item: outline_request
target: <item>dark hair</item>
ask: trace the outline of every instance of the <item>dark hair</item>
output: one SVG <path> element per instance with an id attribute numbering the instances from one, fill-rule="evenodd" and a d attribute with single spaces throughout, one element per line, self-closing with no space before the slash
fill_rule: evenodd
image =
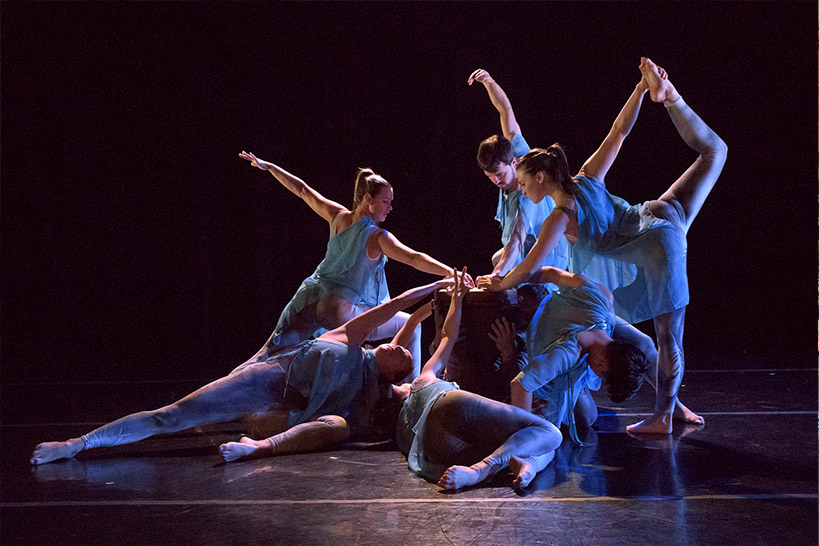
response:
<path id="1" fill-rule="evenodd" d="M 495 172 L 500 164 L 510 164 L 515 157 L 514 150 L 511 142 L 501 134 L 497 134 L 487 138 L 480 143 L 477 156 L 477 161 L 480 168 L 484 171 L 489 172 Z"/>
<path id="2" fill-rule="evenodd" d="M 606 356 L 609 368 L 606 378 L 608 385 L 608 395 L 612 402 L 619 403 L 629 399 L 638 391 L 643 382 L 644 376 L 648 368 L 648 363 L 644 354 L 639 348 L 632 344 L 620 341 L 612 341 L 606 347 Z"/>
<path id="3" fill-rule="evenodd" d="M 520 170 L 533 176 L 539 172 L 544 172 L 560 184 L 561 189 L 567 193 L 574 194 L 576 190 L 576 186 L 572 178 L 569 174 L 569 165 L 564 151 L 561 145 L 556 143 L 546 149 L 538 148 L 533 148 L 518 161 L 516 169 Z"/>
<path id="4" fill-rule="evenodd" d="M 385 179 L 368 168 L 359 168 L 356 176 L 353 209 L 355 209 L 363 200 L 365 195 L 369 194 L 374 197 L 384 188 L 393 188 Z"/>
<path id="5" fill-rule="evenodd" d="M 517 287 L 517 299 L 519 308 L 521 312 L 520 316 L 522 324 L 516 326 L 520 327 L 527 325 L 532 319 L 535 312 L 542 301 L 551 296 L 551 289 L 548 283 L 526 283 Z"/>

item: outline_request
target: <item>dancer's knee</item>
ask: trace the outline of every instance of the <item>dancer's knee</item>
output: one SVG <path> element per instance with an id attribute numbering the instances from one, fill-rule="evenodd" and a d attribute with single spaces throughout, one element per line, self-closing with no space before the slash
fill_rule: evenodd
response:
<path id="1" fill-rule="evenodd" d="M 146 416 L 157 433 L 172 432 L 179 430 L 181 423 L 180 413 L 174 405 L 161 408 L 153 411 L 143 412 Z"/>
<path id="2" fill-rule="evenodd" d="M 337 443 L 343 442 L 349 437 L 350 433 L 349 427 L 345 419 L 339 416 L 329 415 L 320 417 L 315 420 L 326 425 L 326 428 L 328 436 L 332 436 L 332 440 Z"/>

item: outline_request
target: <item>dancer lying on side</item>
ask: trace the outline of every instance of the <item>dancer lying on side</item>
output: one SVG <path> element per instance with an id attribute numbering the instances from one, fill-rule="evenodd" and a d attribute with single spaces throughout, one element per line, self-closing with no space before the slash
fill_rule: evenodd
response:
<path id="1" fill-rule="evenodd" d="M 328 430 L 331 444 L 347 436 L 348 425 L 345 420 L 354 428 L 369 417 L 370 409 L 378 398 L 382 385 L 402 380 L 412 369 L 412 357 L 406 348 L 395 343 L 380 345 L 373 350 L 363 349 L 361 345 L 372 330 L 389 321 L 398 312 L 436 290 L 453 284 L 451 278 L 410 290 L 358 316 L 313 340 L 259 362 L 248 362 L 238 367 L 227 376 L 208 384 L 170 405 L 151 411 L 138 412 L 109 423 L 80 437 L 61 442 L 44 442 L 35 447 L 30 460 L 35 465 L 72 457 L 83 450 L 131 443 L 158 434 L 172 433 L 207 424 L 229 421 L 279 410 L 288 413 L 287 427 L 296 427 L 318 417 L 320 426 Z M 321 419 L 325 415 L 338 416 Z"/>
<path id="2" fill-rule="evenodd" d="M 438 379 L 457 339 L 460 322 L 462 300 L 467 291 L 462 274 L 457 274 L 450 307 L 444 324 L 440 344 L 414 383 L 392 388 L 395 409 L 400 411 L 395 427 L 398 445 L 407 456 L 409 468 L 424 477 L 437 482 L 443 489 L 456 489 L 481 482 L 508 466 L 515 475 L 514 486 L 525 487 L 551 460 L 562 439 L 560 432 L 550 423 L 526 411 L 459 389 L 455 384 Z M 262 441 L 244 439 L 221 446 L 223 457 L 227 460 L 254 456 L 266 456 L 304 450 L 306 445 L 327 447 L 332 443 L 328 432 L 317 426 L 310 429 L 292 430 Z M 413 314 L 404 328 L 408 330 L 428 316 L 431 308 L 428 303 Z"/>

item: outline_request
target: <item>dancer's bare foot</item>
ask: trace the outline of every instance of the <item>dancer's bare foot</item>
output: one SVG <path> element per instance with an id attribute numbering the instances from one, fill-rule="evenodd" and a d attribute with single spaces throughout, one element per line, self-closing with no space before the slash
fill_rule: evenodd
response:
<path id="1" fill-rule="evenodd" d="M 626 427 L 627 432 L 631 433 L 648 434 L 671 434 L 672 430 L 672 422 L 670 413 L 655 413 L 652 417 Z"/>
<path id="2" fill-rule="evenodd" d="M 648 58 L 642 57 L 639 68 L 649 86 L 649 93 L 653 102 L 662 102 L 667 105 L 677 100 L 680 96 L 673 85 L 668 79 L 667 75 L 663 69 L 659 67 Z"/>
<path id="3" fill-rule="evenodd" d="M 673 414 L 673 420 L 687 424 L 698 425 L 704 425 L 704 419 L 701 415 L 696 414 L 684 405 L 678 400 L 677 400 Z"/>
<path id="4" fill-rule="evenodd" d="M 270 443 L 266 440 L 254 440 L 248 437 L 243 437 L 237 442 L 228 442 L 220 445 L 219 449 L 222 460 L 226 462 L 236 461 L 240 459 L 257 458 L 265 455 L 265 451 L 270 448 Z"/>
<path id="5" fill-rule="evenodd" d="M 75 438 L 62 442 L 46 442 L 38 444 L 31 455 L 30 462 L 33 465 L 45 464 L 60 459 L 73 457 L 85 448 L 82 438 Z"/>
<path id="6" fill-rule="evenodd" d="M 554 458 L 554 450 L 544 457 L 540 463 L 532 457 L 523 457 L 511 456 L 509 463 L 509 469 L 515 476 L 513 483 L 514 488 L 524 488 L 532 481 L 539 471 L 543 470 Z"/>
<path id="7" fill-rule="evenodd" d="M 446 490 L 454 490 L 479 483 L 488 477 L 490 468 L 482 462 L 469 467 L 454 465 L 447 469 L 437 483 L 438 486 Z"/>

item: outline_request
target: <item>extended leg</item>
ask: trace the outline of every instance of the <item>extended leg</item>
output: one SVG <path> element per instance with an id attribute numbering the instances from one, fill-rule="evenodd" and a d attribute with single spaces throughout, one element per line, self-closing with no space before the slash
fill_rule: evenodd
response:
<path id="1" fill-rule="evenodd" d="M 120 445 L 135 442 L 157 434 L 171 433 L 206 424 L 233 420 L 249 414 L 267 410 L 279 402 L 276 398 L 284 388 L 285 370 L 277 364 L 257 363 L 243 368 L 203 387 L 172 404 L 156 410 L 134 413 L 98 428 L 81 437 L 62 442 L 41 443 L 35 449 L 31 457 L 31 464 L 43 464 L 57 459 L 71 457 L 84 449 Z"/>
<path id="2" fill-rule="evenodd" d="M 263 440 L 256 440 L 246 437 L 241 438 L 239 442 L 228 442 L 221 445 L 219 449 L 223 460 L 227 462 L 242 459 L 324 450 L 343 442 L 349 435 L 349 429 L 345 420 L 338 416 L 322 416 L 315 420 L 300 424 L 286 431 Z"/>
<path id="3" fill-rule="evenodd" d="M 450 391 L 440 398 L 430 411 L 425 428 L 424 450 L 431 461 L 446 464 L 457 463 L 446 470 L 438 484 L 448 490 L 478 483 L 509 465 L 511 457 L 524 458 L 549 454 L 561 444 L 562 437 L 558 429 L 548 422 L 524 410 L 464 391 Z M 518 466 L 518 470 L 527 474 L 518 482 L 526 484 L 532 479 L 527 475 L 539 464 L 529 463 Z M 476 460 L 481 459 L 467 467 L 458 464 Z"/>
<path id="4" fill-rule="evenodd" d="M 721 172 L 727 157 L 727 146 L 683 100 L 668 80 L 660 75 L 660 69 L 648 59 L 644 59 L 639 68 L 648 81 L 652 98 L 658 102 L 663 102 L 679 134 L 688 146 L 699 153 L 697 160 L 670 187 L 659 199 L 660 203 L 653 202 L 651 208 L 656 217 L 665 218 L 671 206 L 680 216 L 681 226 L 686 233 L 700 210 Z"/>

